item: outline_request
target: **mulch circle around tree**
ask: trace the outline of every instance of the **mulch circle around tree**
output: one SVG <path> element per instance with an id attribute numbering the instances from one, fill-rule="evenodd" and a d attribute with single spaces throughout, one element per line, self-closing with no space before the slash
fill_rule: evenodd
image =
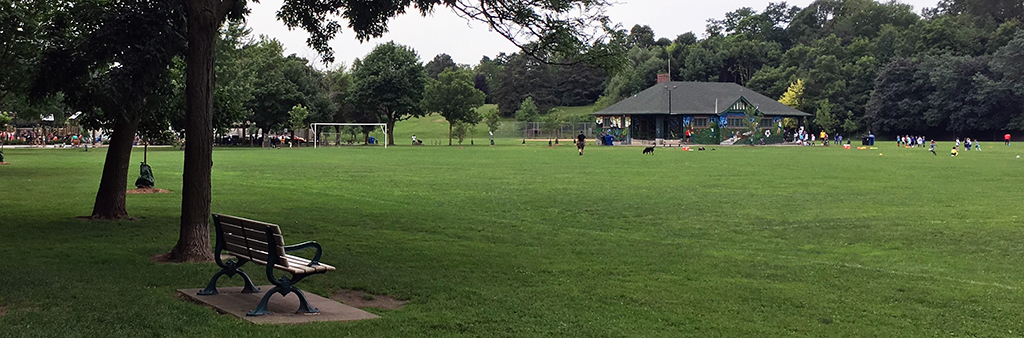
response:
<path id="1" fill-rule="evenodd" d="M 408 300 L 398 300 L 390 296 L 384 295 L 375 295 L 367 293 L 363 291 L 343 289 L 334 294 L 330 298 L 350 306 L 362 309 L 365 308 L 375 308 L 391 310 L 395 310 L 400 309 L 408 303 Z"/>
<path id="2" fill-rule="evenodd" d="M 145 188 L 140 188 L 128 190 L 127 189 L 126 194 L 144 194 L 165 193 L 170 193 L 171 191 L 163 189 L 148 187 L 149 188 L 143 187 Z"/>

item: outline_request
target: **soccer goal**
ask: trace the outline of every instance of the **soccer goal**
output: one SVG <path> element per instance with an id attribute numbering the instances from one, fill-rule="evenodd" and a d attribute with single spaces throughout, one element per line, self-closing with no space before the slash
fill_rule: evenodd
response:
<path id="1" fill-rule="evenodd" d="M 313 133 L 314 143 L 314 149 L 320 146 L 322 142 L 328 142 L 325 140 L 321 140 L 319 130 L 326 127 L 343 126 L 379 126 L 384 136 L 384 146 L 386 149 L 388 142 L 388 136 L 386 123 L 310 123 L 310 129 Z"/>

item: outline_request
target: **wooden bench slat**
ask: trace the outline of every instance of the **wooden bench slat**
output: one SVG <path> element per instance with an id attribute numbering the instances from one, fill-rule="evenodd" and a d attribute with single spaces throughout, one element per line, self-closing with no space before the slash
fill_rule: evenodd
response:
<path id="1" fill-rule="evenodd" d="M 282 234 L 278 225 L 239 217 L 219 214 L 215 214 L 222 224 L 229 224 L 247 228 L 247 230 L 255 230 L 264 233 L 267 227 L 271 227 L 274 234 Z"/>
<path id="2" fill-rule="evenodd" d="M 279 225 L 237 217 L 218 214 L 214 214 L 221 228 L 221 235 L 225 244 L 223 250 L 238 257 L 266 266 L 269 258 L 266 232 L 268 228 L 273 235 L 273 244 L 272 249 L 277 253 L 279 260 L 274 268 L 295 274 L 302 274 L 319 273 L 335 270 L 335 267 L 321 263 L 315 266 L 309 266 L 311 260 L 302 257 L 286 254 L 283 237 Z"/>
<path id="3" fill-rule="evenodd" d="M 243 228 L 234 224 L 226 224 L 222 223 L 221 226 L 223 232 L 232 234 L 241 237 L 246 237 L 252 240 L 257 240 L 261 243 L 266 244 L 266 234 L 265 229 L 257 231 L 254 229 Z M 279 234 L 274 234 L 276 245 L 284 246 L 283 236 Z"/>
<path id="4" fill-rule="evenodd" d="M 259 248 L 259 250 L 265 252 L 268 245 L 263 241 L 257 240 L 251 238 L 247 239 L 241 236 L 238 236 L 233 234 L 225 233 L 224 238 L 225 242 L 233 244 L 243 248 L 247 246 L 247 245 L 253 248 Z M 276 244 L 274 247 L 279 256 L 284 256 L 286 253 L 283 247 Z"/>
<path id="5" fill-rule="evenodd" d="M 330 271 L 334 271 L 335 267 L 322 263 L 312 267 L 308 266 L 310 260 L 301 257 L 288 255 L 290 266 L 293 267 L 297 266 L 302 267 L 308 269 L 312 268 L 315 271 L 324 271 L 322 272 Z"/>
<path id="6" fill-rule="evenodd" d="M 277 269 L 289 272 L 295 274 L 306 274 L 318 272 L 334 271 L 335 267 L 326 264 L 320 263 L 320 265 L 315 266 L 311 267 L 304 265 L 294 266 L 296 265 L 289 266 L 275 265 L 274 267 Z M 256 259 L 250 259 L 254 262 L 258 264 L 265 265 L 268 263 L 264 260 Z M 290 256 L 286 256 L 290 261 L 297 256 L 292 256 L 288 255 Z"/>
<path id="7" fill-rule="evenodd" d="M 224 249 L 229 252 L 238 256 L 249 259 L 253 260 L 257 259 L 265 262 L 269 260 L 269 255 L 267 252 L 260 250 L 256 248 L 247 248 L 246 246 L 233 243 L 227 242 Z"/>
<path id="8" fill-rule="evenodd" d="M 327 265 L 322 263 L 315 266 L 308 266 L 310 261 L 301 257 L 289 255 L 286 257 L 289 262 L 289 269 L 300 269 L 304 270 L 304 273 L 323 272 L 336 270 L 333 266 Z"/>
<path id="9" fill-rule="evenodd" d="M 229 234 L 241 238 L 246 238 L 250 240 L 256 240 L 265 245 L 267 240 L 265 232 L 258 232 L 258 233 L 248 229 L 244 230 L 242 228 L 232 225 L 227 224 L 222 226 L 222 230 L 225 234 Z M 274 234 L 274 244 L 281 246 L 284 246 L 283 235 Z"/>

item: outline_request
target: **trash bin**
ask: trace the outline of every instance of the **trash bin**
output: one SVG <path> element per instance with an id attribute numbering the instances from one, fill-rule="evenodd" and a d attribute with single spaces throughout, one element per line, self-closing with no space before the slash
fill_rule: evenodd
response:
<path id="1" fill-rule="evenodd" d="M 866 146 L 870 145 L 868 137 L 866 137 L 866 136 L 862 138 L 862 146 Z"/>
<path id="2" fill-rule="evenodd" d="M 869 145 L 872 146 L 873 146 L 875 142 L 875 135 L 871 134 L 868 135 Z"/>
<path id="3" fill-rule="evenodd" d="M 375 137 L 369 137 L 368 139 L 368 143 L 371 144 L 376 144 L 376 140 Z"/>
<path id="4" fill-rule="evenodd" d="M 604 138 L 604 145 L 609 146 L 613 145 L 613 143 L 614 137 L 611 135 L 605 135 Z"/>

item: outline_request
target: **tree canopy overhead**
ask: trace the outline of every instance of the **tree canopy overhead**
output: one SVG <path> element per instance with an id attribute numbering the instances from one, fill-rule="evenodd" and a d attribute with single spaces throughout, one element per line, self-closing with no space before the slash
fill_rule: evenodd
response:
<path id="1" fill-rule="evenodd" d="M 530 55 L 556 53 L 572 60 L 611 65 L 616 53 L 615 46 L 609 43 L 613 32 L 610 21 L 605 14 L 605 9 L 612 4 L 606 0 L 403 0 L 367 2 L 363 0 L 286 0 L 277 16 L 290 28 L 299 27 L 310 33 L 307 43 L 320 53 L 328 63 L 334 59 L 328 43 L 341 29 L 342 25 L 334 17 L 339 17 L 348 23 L 348 27 L 353 30 L 361 42 L 387 33 L 389 19 L 412 9 L 425 16 L 440 6 L 449 8 L 465 19 L 486 24 L 488 28 L 504 37 Z"/>

